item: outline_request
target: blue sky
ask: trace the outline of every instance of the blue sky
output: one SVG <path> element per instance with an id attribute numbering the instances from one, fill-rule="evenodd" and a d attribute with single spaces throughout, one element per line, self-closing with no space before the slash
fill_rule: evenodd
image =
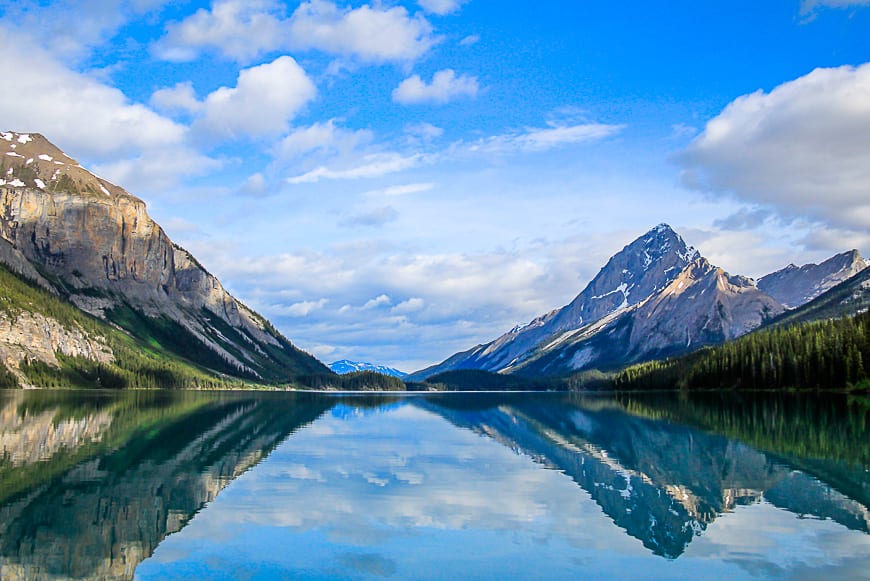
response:
<path id="1" fill-rule="evenodd" d="M 0 96 L 2 129 L 41 132 L 85 165 L 142 198 L 173 239 L 193 252 L 238 297 L 273 320 L 287 336 L 325 361 L 346 358 L 384 363 L 409 371 L 445 358 L 570 301 L 614 252 L 659 222 L 668 222 L 713 262 L 733 273 L 759 276 L 793 262 L 817 261 L 849 248 L 870 252 L 870 58 L 870 0 L 802 0 L 767 2 L 566 2 L 514 3 L 479 0 L 420 0 L 416 2 L 270 1 L 167 2 L 163 0 L 19 2 L 0 1 L 0 69 L 8 89 Z"/>

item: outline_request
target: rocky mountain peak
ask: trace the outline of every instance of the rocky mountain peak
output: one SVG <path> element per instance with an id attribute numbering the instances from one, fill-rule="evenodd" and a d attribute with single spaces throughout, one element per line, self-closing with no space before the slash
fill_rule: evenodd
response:
<path id="1" fill-rule="evenodd" d="M 408 374 L 394 368 L 382 365 L 375 364 L 367 362 L 361 362 L 342 359 L 329 364 L 329 368 L 334 372 L 340 374 L 345 374 L 363 371 L 369 371 L 401 378 Z"/>
<path id="2" fill-rule="evenodd" d="M 420 378 L 451 369 L 482 369 L 492 371 L 502 371 L 520 366 L 548 341 L 563 334 L 567 335 L 591 325 L 608 317 L 614 317 L 633 308 L 666 287 L 694 261 L 703 260 L 698 252 L 687 244 L 669 225 L 662 223 L 640 236 L 614 255 L 575 299 L 566 306 L 536 318 L 526 325 L 518 325 L 492 342 L 453 356 L 441 364 L 417 372 L 411 377 Z"/>
<path id="3" fill-rule="evenodd" d="M 613 312 L 638 303 L 669 284 L 691 263 L 700 257 L 700 253 L 688 245 L 669 225 L 661 223 L 636 239 L 614 255 L 580 294 L 566 307 L 559 312 L 554 330 L 564 330 L 597 320 Z"/>
<path id="4" fill-rule="evenodd" d="M 780 270 L 767 275 L 758 280 L 758 287 L 788 308 L 796 308 L 810 301 L 830 289 L 868 267 L 868 261 L 862 257 L 858 250 L 853 249 L 833 256 L 819 264 L 811 263 L 798 267 L 792 264 Z"/>
<path id="5" fill-rule="evenodd" d="M 13 188 L 31 188 L 50 193 L 61 193 L 110 199 L 119 196 L 133 197 L 122 188 L 90 172 L 39 133 L 22 133 L 7 131 L 0 133 L 0 187 Z"/>
<path id="6" fill-rule="evenodd" d="M 230 295 L 217 278 L 204 269 L 195 258 L 172 242 L 160 226 L 149 217 L 144 202 L 108 181 L 94 175 L 39 134 L 0 132 L 0 262 L 13 272 L 27 277 L 81 310 L 148 339 L 160 336 L 170 351 L 185 358 L 196 352 L 199 364 L 219 373 L 250 379 L 272 381 L 285 380 L 295 374 L 329 374 L 328 369 L 312 357 L 298 350 L 263 318 Z"/>

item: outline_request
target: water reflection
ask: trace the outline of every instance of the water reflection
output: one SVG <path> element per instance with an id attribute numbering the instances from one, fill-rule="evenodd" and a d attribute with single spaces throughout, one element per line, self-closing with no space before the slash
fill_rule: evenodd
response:
<path id="1" fill-rule="evenodd" d="M 26 394 L 19 392 L 3 398 L 0 439 L 3 443 L 3 461 L 0 465 L 0 579 L 78 578 L 83 579 L 131 579 L 137 565 L 169 534 L 181 529 L 200 508 L 213 499 L 232 480 L 258 462 L 296 428 L 313 420 L 328 407 L 311 402 L 300 406 L 295 398 L 265 399 L 188 393 L 180 394 L 145 392 L 119 395 L 70 393 Z"/>
<path id="2" fill-rule="evenodd" d="M 735 507 L 764 501 L 799 515 L 832 520 L 856 531 L 870 532 L 867 465 L 830 462 L 826 459 L 799 457 L 789 458 L 763 453 L 740 442 L 662 419 L 666 410 L 674 417 L 679 413 L 665 404 L 676 402 L 684 412 L 688 401 L 663 396 L 643 408 L 649 417 L 624 413 L 627 408 L 639 413 L 645 398 L 623 396 L 617 401 L 604 398 L 514 398 L 497 403 L 482 401 L 480 406 L 441 404 L 436 398 L 425 405 L 457 425 L 485 434 L 545 465 L 563 471 L 585 490 L 617 525 L 656 554 L 674 559 L 721 514 L 733 511 Z M 839 483 L 847 482 L 854 499 L 808 474 L 794 471 L 795 465 L 812 466 L 825 463 L 827 476 Z M 844 433 L 861 434 L 843 422 L 823 440 L 831 442 L 831 455 L 848 447 Z M 868 444 L 865 433 L 851 450 L 851 456 L 867 459 Z M 798 426 L 799 418 L 787 418 L 781 413 L 769 423 L 769 431 L 780 431 L 787 420 Z M 775 409 L 780 400 L 769 398 L 752 402 L 764 410 Z M 817 411 L 837 402 L 815 402 L 804 409 Z M 805 433 L 814 432 L 810 424 L 803 422 Z M 806 449 L 793 439 L 791 447 Z M 856 415 L 855 420 L 866 417 L 866 410 Z"/>
<path id="3" fill-rule="evenodd" d="M 684 578 L 819 575 L 862 576 L 870 566 L 870 454 L 867 406 L 841 398 L 684 396 L 446 395 L 397 397 L 276 394 L 9 392 L 0 396 L 0 578 L 130 579 L 134 578 L 412 577 L 416 578 L 517 577 L 613 576 Z"/>

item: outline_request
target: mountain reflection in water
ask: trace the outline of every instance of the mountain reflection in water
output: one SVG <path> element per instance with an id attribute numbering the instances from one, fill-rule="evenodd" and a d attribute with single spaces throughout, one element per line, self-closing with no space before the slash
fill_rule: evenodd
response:
<path id="1" fill-rule="evenodd" d="M 870 409 L 860 402 L 807 396 L 661 395 L 596 397 L 549 394 L 446 394 L 397 397 L 267 393 L 169 393 L 8 392 L 0 396 L 0 579 L 124 579 L 174 576 L 215 577 L 228 571 L 217 556 L 235 554 L 248 576 L 447 577 L 453 561 L 492 579 L 500 574 L 541 577 L 585 571 L 601 555 L 600 570 L 628 559 L 639 578 L 667 570 L 670 577 L 695 577 L 715 560 L 724 570 L 743 559 L 736 546 L 688 550 L 743 507 L 761 505 L 801 517 L 792 524 L 794 534 L 824 525 L 817 536 L 841 548 L 827 565 L 842 575 L 870 571 L 870 449 L 866 435 Z M 761 576 L 788 576 L 796 572 L 770 557 Z M 547 555 L 536 564 L 521 558 Z M 659 569 L 668 562 L 683 569 Z"/>

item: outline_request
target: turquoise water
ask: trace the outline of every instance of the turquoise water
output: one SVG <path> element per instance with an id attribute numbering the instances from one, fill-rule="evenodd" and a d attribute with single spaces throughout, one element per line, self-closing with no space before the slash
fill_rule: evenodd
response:
<path id="1" fill-rule="evenodd" d="M 870 450 L 867 407 L 841 398 L 713 396 L 585 397 L 549 394 L 404 396 L 398 397 L 279 394 L 138 393 L 113 395 L 64 392 L 0 394 L 0 437 L 5 455 L 0 470 L 0 578 L 243 579 L 395 579 L 618 578 L 638 579 L 863 578 L 870 576 Z"/>

